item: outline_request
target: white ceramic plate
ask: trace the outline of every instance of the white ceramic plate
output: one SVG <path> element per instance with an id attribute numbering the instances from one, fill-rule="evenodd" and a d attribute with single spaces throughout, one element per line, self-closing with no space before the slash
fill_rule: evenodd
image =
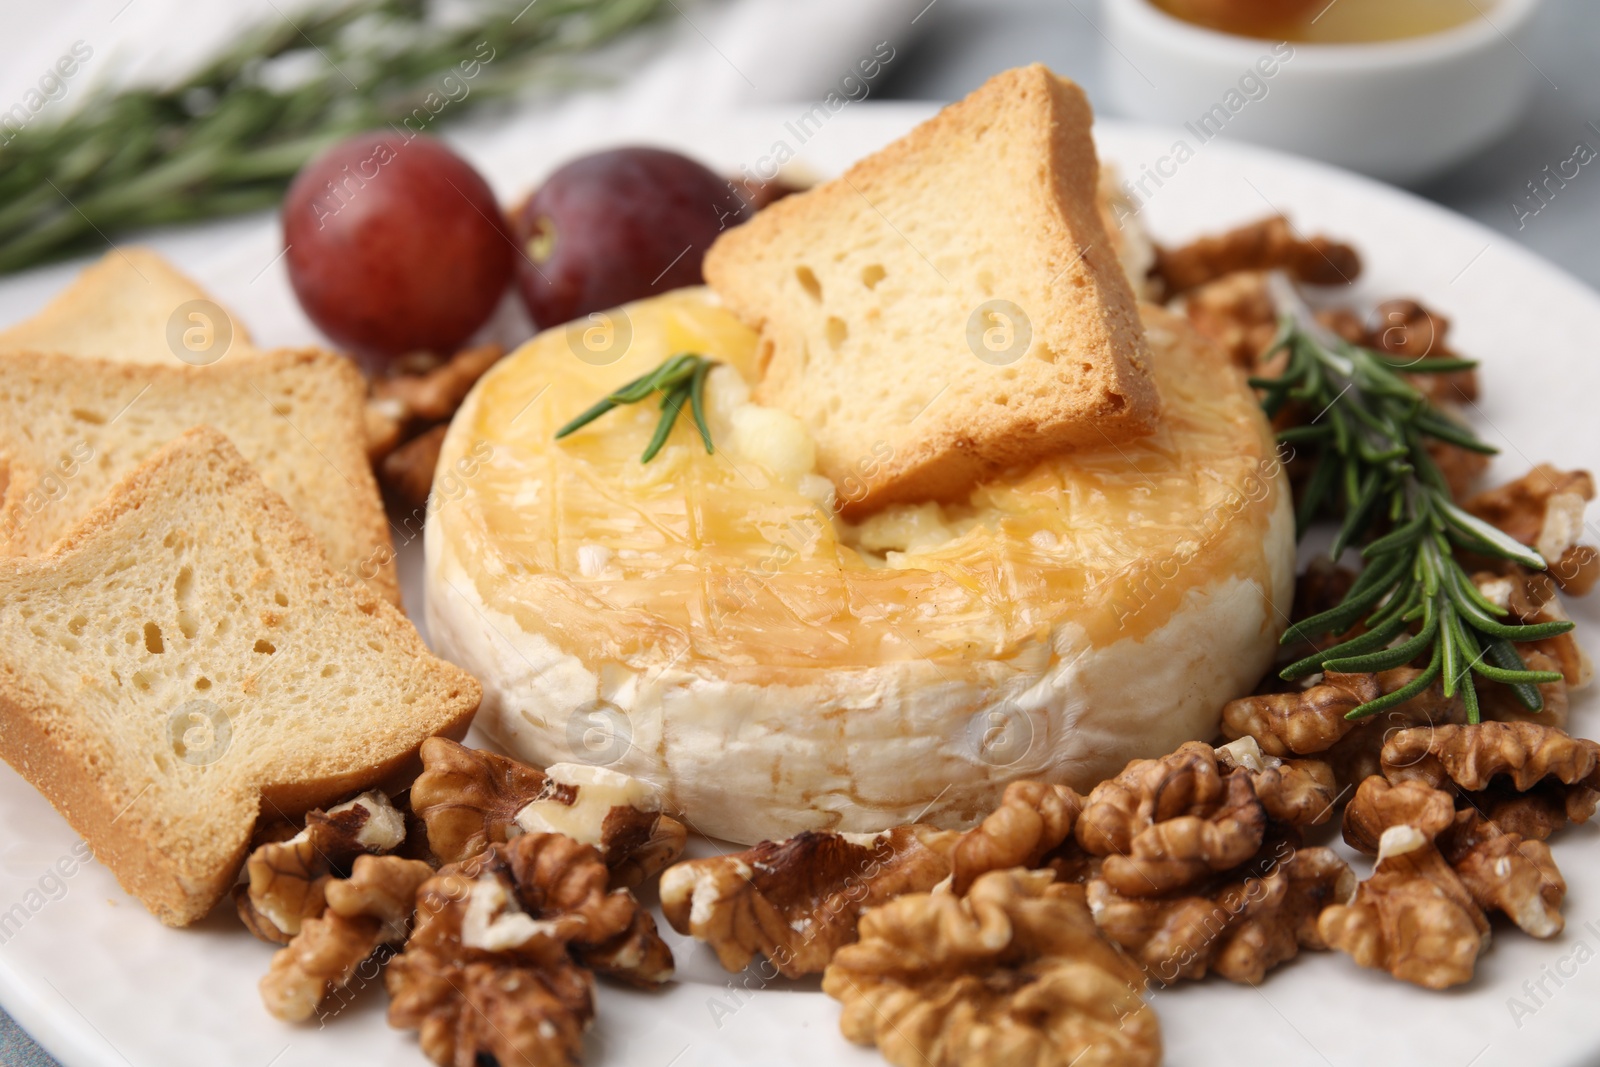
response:
<path id="1" fill-rule="evenodd" d="M 273 949 L 250 938 L 224 910 L 190 930 L 160 927 L 98 864 L 75 864 L 76 834 L 8 768 L 0 770 L 0 1003 L 69 1067 L 296 1067 L 332 1063 L 350 1066 L 424 1064 L 413 1038 L 384 1025 L 385 995 L 371 983 L 324 1026 L 286 1027 L 264 1014 L 255 990 Z M 1297 159 L 1213 142 L 1174 167 L 1173 134 L 1106 122 L 1098 130 L 1103 153 L 1136 180 L 1150 172 L 1142 215 L 1156 236 L 1170 242 L 1281 209 L 1305 232 L 1324 231 L 1354 240 L 1367 266 L 1356 300 L 1414 294 L 1453 319 L 1452 344 L 1484 362 L 1479 429 L 1503 450 L 1493 474 L 1510 478 L 1542 460 L 1600 470 L 1593 398 L 1600 394 L 1600 301 L 1593 292 L 1491 232 L 1395 190 Z M 1526 1063 L 1570 1067 L 1600 1059 L 1600 831 L 1590 825 L 1561 835 L 1554 851 L 1570 885 L 1563 936 L 1539 943 L 1502 924 L 1471 985 L 1445 994 L 1428 993 L 1330 954 L 1303 956 L 1253 989 L 1214 980 L 1155 993 L 1171 1063 L 1184 1065 L 1404 1063 L 1459 1067 Z M 602 987 L 587 1063 L 631 1066 L 879 1064 L 876 1052 L 851 1047 L 837 1035 L 837 1007 L 811 982 L 763 986 L 757 975 L 725 975 L 709 952 L 666 930 L 679 960 L 679 981 L 658 995 Z M 818 125 L 797 107 L 706 121 L 666 117 L 629 123 L 579 108 L 561 123 L 470 131 L 458 139 L 507 200 L 575 152 L 631 140 L 674 146 L 730 171 L 793 151 L 815 173 L 829 174 L 895 137 L 931 112 L 925 105 L 852 105 Z M 242 317 L 265 344 L 316 340 L 288 292 L 275 220 L 258 216 L 152 240 Z M 69 264 L 0 283 L 0 324 L 28 315 L 70 277 Z M 1574 612 L 1591 653 L 1600 630 L 1598 605 L 1578 603 Z M 1575 729 L 1595 733 L 1596 703 L 1588 694 L 1575 705 Z M 408 604 L 420 606 L 416 552 L 403 553 Z M 517 331 L 517 313 L 507 307 L 497 328 Z"/>

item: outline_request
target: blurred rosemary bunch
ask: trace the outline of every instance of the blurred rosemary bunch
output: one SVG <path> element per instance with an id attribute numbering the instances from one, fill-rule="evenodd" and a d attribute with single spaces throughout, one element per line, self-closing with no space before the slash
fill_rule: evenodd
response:
<path id="1" fill-rule="evenodd" d="M 1547 567 L 1538 553 L 1460 508 L 1427 448 L 1433 441 L 1488 454 L 1496 451 L 1455 418 L 1432 405 L 1405 375 L 1459 371 L 1475 364 L 1452 358 L 1404 359 L 1345 341 L 1319 325 L 1284 276 L 1274 275 L 1270 284 L 1281 315 L 1278 334 L 1263 359 L 1283 361 L 1280 376 L 1252 378 L 1268 417 L 1276 417 L 1292 403 L 1315 417 L 1279 432 L 1279 441 L 1310 452 L 1313 463 L 1298 504 L 1297 525 L 1301 532 L 1320 517 L 1339 522 L 1330 555 L 1337 561 L 1347 547 L 1359 547 L 1364 569 L 1338 606 L 1292 625 L 1282 638 L 1285 645 L 1332 635 L 1335 643 L 1282 669 L 1281 676 L 1292 680 L 1320 671 L 1374 673 L 1417 662 L 1422 671 L 1406 686 L 1352 709 L 1346 718 L 1360 719 L 1403 703 L 1438 682 L 1447 698 L 1460 694 L 1470 723 L 1479 721 L 1478 683 L 1506 684 L 1529 712 L 1543 710 L 1539 684 L 1560 681 L 1561 673 L 1528 669 L 1515 645 L 1569 632 L 1571 622 L 1521 624 L 1507 620 L 1509 612 L 1484 596 L 1458 558 L 1458 553 L 1507 560 L 1536 571 Z"/>
<path id="2" fill-rule="evenodd" d="M 490 0 L 445 5 L 435 0 L 356 0 L 327 10 L 276 16 L 249 30 L 229 49 L 174 85 L 101 89 L 58 122 L 41 121 L 13 133 L 0 147 L 0 272 L 15 271 L 92 246 L 130 229 L 216 217 L 273 206 L 298 169 L 318 152 L 353 132 L 388 125 L 417 132 L 534 84 L 567 85 L 579 79 L 569 60 L 659 13 L 667 0 Z"/>

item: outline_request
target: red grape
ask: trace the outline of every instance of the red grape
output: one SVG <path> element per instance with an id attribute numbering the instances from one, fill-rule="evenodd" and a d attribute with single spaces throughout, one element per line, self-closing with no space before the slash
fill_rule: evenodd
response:
<path id="1" fill-rule="evenodd" d="M 492 314 L 511 277 L 516 250 L 505 220 L 486 181 L 467 163 L 437 140 L 382 131 L 355 136 L 335 146 L 305 166 L 292 183 L 283 205 L 283 225 L 290 281 L 305 312 L 333 341 L 352 350 L 370 366 L 418 349 L 448 355 Z"/>
<path id="2" fill-rule="evenodd" d="M 674 152 L 630 146 L 582 157 L 558 168 L 517 213 L 515 229 L 525 255 L 516 262 L 520 292 L 534 322 L 542 329 L 649 295 L 702 282 L 701 265 L 705 251 L 721 231 L 744 220 L 747 209 L 725 181 L 700 164 Z"/>

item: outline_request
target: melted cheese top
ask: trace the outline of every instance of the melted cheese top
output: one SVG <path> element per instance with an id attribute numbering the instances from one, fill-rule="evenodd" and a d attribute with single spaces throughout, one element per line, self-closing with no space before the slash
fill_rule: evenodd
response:
<path id="1" fill-rule="evenodd" d="M 1144 308 L 1153 372 L 1164 403 L 1159 429 L 1142 439 L 1072 452 L 980 485 L 960 504 L 901 506 L 849 527 L 834 510 L 857 487 L 827 482 L 811 470 L 809 437 L 796 419 L 749 403 L 745 383 L 757 375 L 756 337 L 705 290 L 682 290 L 534 338 L 486 374 L 453 422 L 438 469 L 430 532 L 449 543 L 485 605 L 593 663 L 614 662 L 632 669 L 714 662 L 723 676 L 781 682 L 785 671 L 924 659 L 956 665 L 1045 648 L 1057 623 L 1075 622 L 1095 647 L 1148 634 L 1170 620 L 1188 590 L 1237 574 L 1267 575 L 1267 527 L 1281 491 L 1270 432 L 1249 389 L 1227 359 L 1163 310 Z M 707 390 L 716 454 L 707 455 L 686 409 L 657 459 L 638 462 L 660 414 L 654 399 L 612 412 L 558 443 L 554 431 L 603 395 L 682 351 L 722 361 Z M 858 462 L 863 475 L 888 455 L 886 446 Z"/>

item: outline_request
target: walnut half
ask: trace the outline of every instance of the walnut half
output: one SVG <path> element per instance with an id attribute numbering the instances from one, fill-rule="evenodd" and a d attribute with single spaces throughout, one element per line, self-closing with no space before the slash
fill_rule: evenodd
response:
<path id="1" fill-rule="evenodd" d="M 390 963 L 385 978 L 391 997 L 389 1020 L 397 1028 L 418 1030 L 424 1052 L 439 1065 L 477 1067 L 484 1063 L 577 1064 L 584 1034 L 593 1017 L 592 968 L 639 986 L 655 986 L 672 975 L 672 956 L 649 917 L 627 889 L 608 890 L 609 872 L 595 849 L 557 834 L 529 833 L 491 848 L 467 861 L 444 868 L 418 891 L 416 924 L 403 952 Z"/>
<path id="2" fill-rule="evenodd" d="M 424 769 L 410 791 L 413 810 L 426 823 L 430 847 L 442 863 L 459 863 L 525 832 L 557 832 L 599 849 L 612 873 L 612 886 L 634 888 L 658 873 L 679 856 L 688 837 L 685 826 L 663 813 L 659 791 L 648 783 L 607 769 L 579 764 L 556 764 L 541 772 L 516 760 L 464 746 L 443 738 L 431 738 L 421 748 Z"/>
<path id="3" fill-rule="evenodd" d="M 419 886 L 434 874 L 425 862 L 392 856 L 362 855 L 355 860 L 350 878 L 330 882 L 326 887 L 327 909 L 321 916 L 306 918 L 290 943 L 276 954 L 259 987 L 266 1009 L 278 1019 L 293 1022 L 305 1021 L 315 1015 L 329 994 L 346 986 L 370 957 L 382 947 L 404 940 Z"/>
<path id="4" fill-rule="evenodd" d="M 860 913 L 904 893 L 929 889 L 950 875 L 949 853 L 960 834 L 914 823 L 874 835 L 805 832 L 780 843 L 766 842 L 738 853 L 680 863 L 664 872 L 660 885 L 662 911 L 673 928 L 711 945 L 725 969 L 740 972 L 759 952 L 779 974 L 790 978 L 821 971 L 841 946 L 854 940 Z"/>
<path id="5" fill-rule="evenodd" d="M 1162 280 L 1167 296 L 1177 295 L 1231 273 L 1244 270 L 1257 271 L 1284 269 L 1301 282 L 1320 285 L 1349 284 L 1359 276 L 1361 268 L 1359 256 L 1351 246 L 1320 235 L 1302 240 L 1285 217 L 1276 214 L 1216 235 L 1208 235 L 1176 249 L 1158 248 L 1154 274 Z"/>
<path id="6" fill-rule="evenodd" d="M 667 870 L 661 881 L 662 910 L 675 929 L 710 944 L 725 969 L 742 971 L 759 952 L 777 973 L 791 978 L 822 971 L 839 948 L 855 940 L 859 915 L 904 893 L 927 891 L 949 877 L 958 896 L 987 871 L 1017 866 L 1050 868 L 1066 878 L 1081 878 L 1090 860 L 1071 837 L 1083 798 L 1066 786 L 1027 781 L 1009 784 L 998 807 L 980 825 L 962 833 L 919 824 L 900 826 L 878 834 L 804 833 L 783 842 L 766 842 L 738 853 L 681 863 Z"/>
<path id="7" fill-rule="evenodd" d="M 307 815 L 304 829 L 288 839 L 263 843 L 252 852 L 245 864 L 246 882 L 235 889 L 235 903 L 241 920 L 259 939 L 285 945 L 298 933 L 304 921 L 321 915 L 325 907 L 324 890 L 331 880 L 348 875 L 357 856 L 390 852 L 405 843 L 405 817 L 382 792 L 368 791 L 347 802 Z"/>
<path id="8" fill-rule="evenodd" d="M 1294 848 L 1285 841 L 1258 865 L 1254 864 L 1196 887 L 1162 897 L 1136 897 L 1120 894 L 1102 878 L 1088 882 L 1087 900 L 1101 932 L 1136 958 L 1150 977 L 1165 985 L 1181 979 L 1200 979 L 1213 971 L 1227 980 L 1255 985 L 1274 967 L 1296 956 L 1301 948 L 1320 950 L 1327 947 L 1317 929 L 1317 919 L 1326 904 L 1347 902 L 1355 888 L 1355 876 L 1344 861 L 1327 848 Z"/>
<path id="9" fill-rule="evenodd" d="M 1564 926 L 1560 908 L 1567 887 L 1546 844 L 1502 827 L 1471 805 L 1456 812 L 1451 795 L 1420 780 L 1406 780 L 1394 785 L 1376 775 L 1364 781 L 1344 813 L 1344 837 L 1354 847 L 1367 853 L 1378 853 L 1386 836 L 1399 827 L 1424 841 L 1433 842 L 1479 907 L 1485 911 L 1500 910 L 1530 935 L 1543 938 L 1559 933 Z"/>
<path id="10" fill-rule="evenodd" d="M 1534 547 L 1549 564 L 1549 575 L 1570 595 L 1586 595 L 1600 579 L 1600 555 L 1593 546 L 1578 544 L 1584 529 L 1584 513 L 1587 503 L 1596 497 L 1594 480 L 1587 470 L 1562 471 L 1548 464 L 1540 464 L 1513 482 L 1477 493 L 1462 504 L 1467 511 L 1497 527 L 1524 544 Z"/>
<path id="11" fill-rule="evenodd" d="M 889 1062 L 904 1067 L 1029 1064 L 1038 1067 L 1140 1067 L 1161 1062 L 1161 1040 L 1154 1012 L 1140 997 L 1144 979 L 1138 968 L 1100 935 L 1085 903 L 1081 887 L 1056 883 L 1051 871 L 1005 870 L 977 877 L 965 898 L 945 890 L 904 895 L 862 917 L 859 943 L 841 948 L 823 976 L 823 990 L 843 1003 L 841 1028 L 846 1038 L 860 1044 L 876 1044 Z"/>
<path id="12" fill-rule="evenodd" d="M 1425 833 L 1412 826 L 1402 825 L 1388 828 L 1380 838 L 1378 860 L 1373 876 L 1359 885 L 1353 901 L 1324 908 L 1318 920 L 1318 931 L 1329 946 L 1347 953 L 1361 966 L 1387 970 L 1396 977 L 1430 989 L 1443 989 L 1466 982 L 1473 976 L 1476 960 L 1491 940 L 1488 919 L 1463 883 Z"/>

